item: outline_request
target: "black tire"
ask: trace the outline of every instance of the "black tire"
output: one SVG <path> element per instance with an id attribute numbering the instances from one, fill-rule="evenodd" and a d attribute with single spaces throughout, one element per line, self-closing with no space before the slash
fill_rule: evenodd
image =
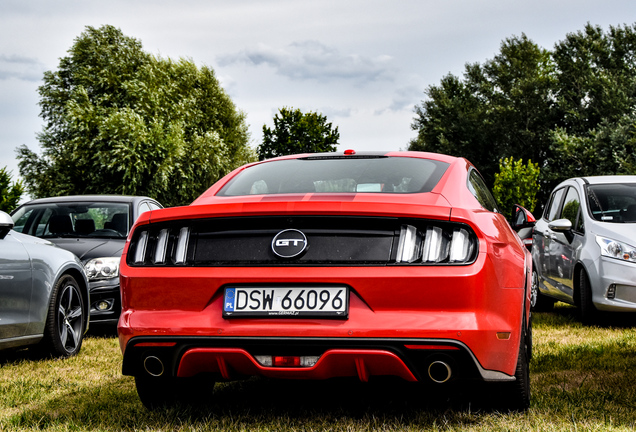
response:
<path id="1" fill-rule="evenodd" d="M 520 342 L 518 358 L 515 373 L 515 381 L 490 384 L 489 389 L 489 400 L 491 404 L 490 408 L 503 411 L 516 412 L 523 412 L 529 409 L 530 403 L 531 390 L 530 392 L 529 358 L 531 354 L 531 322 L 528 329 L 523 331 Z"/>
<path id="2" fill-rule="evenodd" d="M 65 358 L 75 355 L 80 351 L 86 327 L 88 313 L 83 293 L 74 277 L 70 275 L 64 275 L 57 282 L 52 292 L 41 348 L 44 355 Z"/>
<path id="3" fill-rule="evenodd" d="M 598 312 L 593 303 L 592 300 L 591 286 L 586 272 L 584 268 L 579 268 L 579 281 L 576 293 L 575 303 L 579 310 L 581 322 L 586 325 L 590 325 L 594 323 L 598 315 Z"/>
<path id="4" fill-rule="evenodd" d="M 555 299 L 553 299 L 544 295 L 540 292 L 538 274 L 534 268 L 532 272 L 531 293 L 531 310 L 539 312 L 547 312 L 553 310 Z"/>
<path id="5" fill-rule="evenodd" d="M 196 377 L 192 378 L 156 377 L 145 375 L 141 376 L 135 376 L 135 383 L 138 395 L 143 405 L 149 410 L 168 409 L 180 404 L 195 405 L 204 403 L 211 397 L 215 382 L 210 379 Z"/>

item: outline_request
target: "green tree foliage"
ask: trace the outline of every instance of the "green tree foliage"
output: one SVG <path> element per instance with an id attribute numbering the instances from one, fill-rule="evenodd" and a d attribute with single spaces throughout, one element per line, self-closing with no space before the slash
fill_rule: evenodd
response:
<path id="1" fill-rule="evenodd" d="M 302 113 L 300 109 L 282 107 L 274 117 L 274 128 L 270 129 L 264 124 L 263 129 L 263 142 L 258 148 L 259 159 L 262 160 L 290 154 L 328 152 L 335 151 L 339 138 L 338 126 L 332 129 L 332 123 L 327 123 L 327 117 L 315 112 Z"/>
<path id="2" fill-rule="evenodd" d="M 415 109 L 417 115 L 412 126 L 419 134 L 408 147 L 412 150 L 430 151 L 465 157 L 476 165 L 489 185 L 493 184 L 499 160 L 513 155 L 523 159 L 544 160 L 550 148 L 550 129 L 553 123 L 551 88 L 554 80 L 550 73 L 552 66 L 549 52 L 540 48 L 524 35 L 504 40 L 499 55 L 483 64 L 467 64 L 463 79 L 450 75 L 443 78 L 439 86 L 430 86 L 426 92 L 428 99 Z"/>
<path id="3" fill-rule="evenodd" d="M 583 175 L 624 174 L 636 174 L 636 143 L 635 139 L 636 123 L 636 26 L 612 27 L 606 33 L 599 27 L 589 25 L 582 31 L 567 35 L 566 39 L 556 45 L 553 56 L 556 66 L 557 87 L 555 92 L 559 116 L 562 120 L 552 133 L 553 159 L 549 160 L 554 179 Z"/>
<path id="4" fill-rule="evenodd" d="M 249 137 L 244 117 L 221 87 L 212 69 L 205 66 L 198 68 L 193 61 L 164 59 L 144 52 L 140 41 L 126 36 L 117 28 L 107 25 L 99 28 L 87 27 L 60 62 L 58 70 L 45 72 L 43 85 L 39 87 L 41 116 L 46 123 L 38 138 L 43 149 L 41 157 L 25 146 L 18 147 L 19 167 L 29 192 L 35 197 L 93 193 L 149 195 L 166 205 L 188 204 L 220 177 L 236 167 L 256 158 L 248 143 Z"/>
<path id="5" fill-rule="evenodd" d="M 517 204 L 522 206 L 533 213 L 536 206 L 537 199 L 536 197 L 539 190 L 539 185 L 538 180 L 540 172 L 539 165 L 529 160 L 525 166 L 522 159 L 514 160 L 513 156 L 499 161 L 499 172 L 495 174 L 493 190 L 493 194 L 502 212 L 510 219 L 512 215 L 511 212 L 514 205 Z"/>
<path id="6" fill-rule="evenodd" d="M 483 64 L 467 64 L 463 77 L 445 76 L 439 85 L 426 89 L 427 98 L 416 109 L 416 117 L 412 126 L 419 134 L 410 144 L 410 149 L 439 152 L 466 157 L 479 168 L 489 185 L 493 185 L 498 161 L 512 156 L 516 159 L 540 161 L 540 170 L 538 199 L 542 205 L 555 184 L 571 176 L 624 173 L 636 173 L 635 135 L 636 127 L 636 26 L 611 27 L 607 33 L 599 27 L 587 25 L 583 31 L 569 34 L 550 51 L 540 48 L 524 35 L 504 40 L 497 56 Z"/>
<path id="7" fill-rule="evenodd" d="M 24 192 L 23 184 L 19 181 L 12 182 L 12 174 L 6 167 L 0 168 L 0 210 L 9 213 L 16 208 Z"/>

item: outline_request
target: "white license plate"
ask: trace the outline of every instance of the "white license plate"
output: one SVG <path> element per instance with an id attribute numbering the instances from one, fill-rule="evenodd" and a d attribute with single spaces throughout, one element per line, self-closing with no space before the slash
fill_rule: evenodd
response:
<path id="1" fill-rule="evenodd" d="M 328 287 L 225 287 L 224 296 L 223 317 L 245 317 L 249 316 L 260 317 L 272 316 L 281 317 L 287 316 L 292 317 L 326 317 L 347 318 L 348 314 L 349 298 L 348 288 L 344 286 Z"/>

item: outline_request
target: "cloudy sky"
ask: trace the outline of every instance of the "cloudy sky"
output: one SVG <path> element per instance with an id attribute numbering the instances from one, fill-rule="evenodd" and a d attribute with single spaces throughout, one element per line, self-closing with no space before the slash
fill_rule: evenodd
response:
<path id="1" fill-rule="evenodd" d="M 411 129 L 414 106 L 422 100 L 427 86 L 436 85 L 445 74 L 462 75 L 465 63 L 484 62 L 497 54 L 502 40 L 524 33 L 540 46 L 550 49 L 568 33 L 579 31 L 588 23 L 604 27 L 636 23 L 636 0 L 393 0 L 327 0 L 315 1 L 293 0 L 184 0 L 174 1 L 128 0 L 91 1 L 69 0 L 0 0 L 0 168 L 6 166 L 18 177 L 15 149 L 22 143 L 39 152 L 37 134 L 43 126 L 39 114 L 37 90 L 44 71 L 56 69 L 78 35 L 88 26 L 115 25 L 127 35 L 139 39 L 146 51 L 163 57 L 192 59 L 198 64 L 212 67 L 237 106 L 246 113 L 254 147 L 261 142 L 263 124 L 272 126 L 274 113 L 284 106 L 323 113 L 340 130 L 340 149 L 377 150 L 404 150 L 415 133 Z"/>

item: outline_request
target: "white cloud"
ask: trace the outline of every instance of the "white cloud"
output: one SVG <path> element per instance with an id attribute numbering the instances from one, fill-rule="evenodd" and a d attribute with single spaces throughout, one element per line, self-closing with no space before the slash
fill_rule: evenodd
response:
<path id="1" fill-rule="evenodd" d="M 274 69 L 277 74 L 299 81 L 314 80 L 325 82 L 336 80 L 343 80 L 354 81 L 358 84 L 380 80 L 393 81 L 396 72 L 390 56 L 382 55 L 375 57 L 370 57 L 357 54 L 343 54 L 336 48 L 311 40 L 299 42 L 295 42 L 284 48 L 276 49 L 264 44 L 259 44 L 255 47 L 244 50 L 236 54 L 220 56 L 218 61 L 221 66 L 227 66 L 235 64 L 245 64 L 257 66 L 265 65 Z"/>
<path id="2" fill-rule="evenodd" d="M 423 97 L 423 92 L 421 86 L 411 85 L 397 88 L 394 92 L 391 104 L 384 108 L 375 111 L 375 115 L 381 115 L 389 112 L 412 111 L 417 103 L 418 104 Z"/>
<path id="3" fill-rule="evenodd" d="M 15 55 L 8 55 L 0 54 L 0 80 L 5 80 L 14 79 L 26 81 L 41 81 L 45 68 L 41 62 L 34 58 Z"/>

